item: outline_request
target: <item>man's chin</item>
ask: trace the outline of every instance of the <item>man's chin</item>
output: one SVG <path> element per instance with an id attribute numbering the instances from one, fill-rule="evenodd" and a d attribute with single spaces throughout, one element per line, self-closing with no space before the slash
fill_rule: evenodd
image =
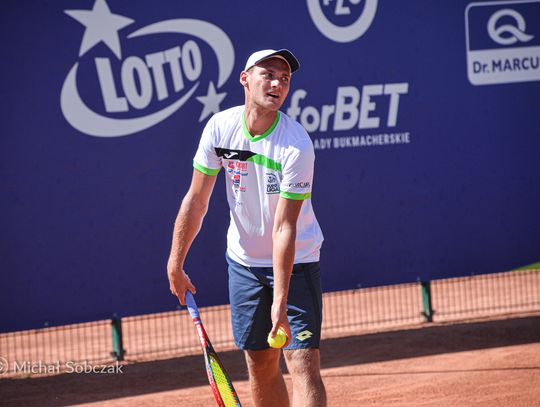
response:
<path id="1" fill-rule="evenodd" d="M 264 100 L 259 102 L 255 102 L 255 104 L 264 109 L 270 111 L 276 111 L 276 112 L 280 109 L 283 104 L 284 101 Z"/>
<path id="2" fill-rule="evenodd" d="M 265 108 L 266 108 L 270 110 L 274 110 L 276 111 L 280 109 L 283 103 L 283 101 L 275 100 L 271 100 L 265 103 Z"/>

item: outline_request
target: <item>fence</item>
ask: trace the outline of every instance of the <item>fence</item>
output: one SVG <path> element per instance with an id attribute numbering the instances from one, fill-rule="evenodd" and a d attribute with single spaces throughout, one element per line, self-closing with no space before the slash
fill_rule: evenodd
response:
<path id="1" fill-rule="evenodd" d="M 436 322 L 447 322 L 472 318 L 490 317 L 505 314 L 540 312 L 540 269 L 511 272 L 396 285 L 325 293 L 323 297 L 324 318 L 322 335 L 323 339 L 409 325 Z M 45 327 L 40 329 L 0 334 L 0 377 L 49 374 L 64 371 L 68 363 L 109 364 L 117 360 L 132 362 L 199 353 L 199 344 L 190 318 L 184 309 L 164 313 L 56 327 Z M 204 307 L 201 312 L 203 320 L 215 347 L 219 350 L 233 349 L 229 306 Z"/>

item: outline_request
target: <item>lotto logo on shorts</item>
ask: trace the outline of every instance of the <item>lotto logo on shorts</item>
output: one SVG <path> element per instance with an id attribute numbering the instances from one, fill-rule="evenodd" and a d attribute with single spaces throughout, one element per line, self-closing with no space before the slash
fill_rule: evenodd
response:
<path id="1" fill-rule="evenodd" d="M 309 330 L 305 330 L 301 332 L 295 337 L 300 341 L 303 341 L 312 337 L 313 335 Z"/>
<path id="2" fill-rule="evenodd" d="M 475 3 L 469 4 L 465 12 L 466 25 L 467 71 L 469 81 L 474 85 L 483 85 L 535 81 L 540 80 L 540 0 L 528 0 L 524 1 Z"/>

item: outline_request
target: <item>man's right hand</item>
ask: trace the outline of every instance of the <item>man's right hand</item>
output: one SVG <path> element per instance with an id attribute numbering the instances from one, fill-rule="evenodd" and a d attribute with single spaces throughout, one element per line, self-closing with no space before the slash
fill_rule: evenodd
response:
<path id="1" fill-rule="evenodd" d="M 189 277 L 181 267 L 177 267 L 168 263 L 168 275 L 171 293 L 177 297 L 181 305 L 186 305 L 185 298 L 185 294 L 186 290 L 188 290 L 195 295 L 196 289 L 192 283 Z"/>

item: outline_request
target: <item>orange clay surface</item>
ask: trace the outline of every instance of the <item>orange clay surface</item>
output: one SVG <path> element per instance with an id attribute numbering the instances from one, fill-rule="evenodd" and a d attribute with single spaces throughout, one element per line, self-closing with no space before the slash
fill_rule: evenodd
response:
<path id="1" fill-rule="evenodd" d="M 529 315 L 505 319 L 413 326 L 403 330 L 372 333 L 324 340 L 321 346 L 323 378 L 327 389 L 329 406 L 434 406 L 441 407 L 482 406 L 527 407 L 540 406 L 540 315 Z M 196 355 L 171 359 L 124 365 L 122 374 L 63 374 L 45 377 L 0 379 L 0 405 L 5 406 L 148 406 L 168 406 L 211 407 L 216 405 L 207 382 L 202 356 Z M 221 359 L 231 376 L 244 407 L 252 406 L 244 359 L 241 351 L 222 351 Z M 285 373 L 286 383 L 291 391 L 291 378 Z"/>

